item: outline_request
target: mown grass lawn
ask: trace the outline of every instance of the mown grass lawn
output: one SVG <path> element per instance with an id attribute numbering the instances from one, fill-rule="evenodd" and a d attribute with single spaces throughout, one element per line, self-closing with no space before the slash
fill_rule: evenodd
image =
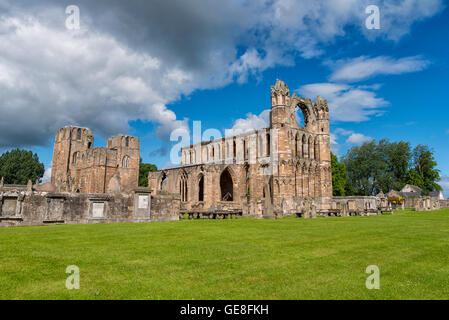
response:
<path id="1" fill-rule="evenodd" d="M 425 213 L 401 212 L 386 216 L 303 219 L 289 217 L 279 220 L 258 220 L 247 218 L 236 220 L 205 220 L 136 224 L 65 225 L 57 226 L 1 228 L 0 233 L 0 299 L 449 299 L 449 209 Z M 64 272 L 69 264 L 80 267 L 81 289 L 68 291 L 64 285 L 68 275 Z M 366 268 L 369 264 L 380 267 L 380 290 L 369 290 L 365 288 Z"/>

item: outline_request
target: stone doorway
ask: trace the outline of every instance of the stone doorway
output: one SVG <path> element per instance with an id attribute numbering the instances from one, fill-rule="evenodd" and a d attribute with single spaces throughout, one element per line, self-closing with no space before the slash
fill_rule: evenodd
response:
<path id="1" fill-rule="evenodd" d="M 228 170 L 229 169 L 227 169 L 222 172 L 220 179 L 221 197 L 222 202 L 223 201 L 233 201 L 233 181 L 231 175 Z"/>

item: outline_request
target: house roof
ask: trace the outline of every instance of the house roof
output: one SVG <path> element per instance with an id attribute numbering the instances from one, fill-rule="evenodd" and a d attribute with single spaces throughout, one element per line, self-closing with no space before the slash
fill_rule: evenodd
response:
<path id="1" fill-rule="evenodd" d="M 401 192 L 414 193 L 422 193 L 422 189 L 417 186 L 412 185 L 408 184 L 407 184 L 402 188 Z M 409 190 L 411 191 L 406 191 Z"/>
<path id="2" fill-rule="evenodd" d="M 393 189 L 387 193 L 387 197 L 392 198 L 396 198 L 400 196 L 399 192 Z"/>

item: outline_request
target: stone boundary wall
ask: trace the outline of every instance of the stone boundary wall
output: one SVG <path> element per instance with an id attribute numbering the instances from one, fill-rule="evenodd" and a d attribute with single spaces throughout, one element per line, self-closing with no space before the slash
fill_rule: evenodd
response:
<path id="1" fill-rule="evenodd" d="M 449 200 L 439 200 L 440 206 L 441 209 L 445 208 L 449 208 Z"/>
<path id="2" fill-rule="evenodd" d="M 179 198 L 172 195 L 153 195 L 148 191 L 139 191 L 129 194 L 89 194 L 67 193 L 56 193 L 40 192 L 20 189 L 0 188 L 0 227 L 11 226 L 66 224 L 116 223 L 121 222 L 143 222 L 179 220 Z"/>
<path id="3" fill-rule="evenodd" d="M 329 214 L 332 215 L 344 216 L 359 215 L 365 216 L 366 215 L 380 215 L 384 211 L 391 211 L 391 206 L 389 206 L 386 198 L 384 198 L 373 196 L 355 196 L 337 197 L 333 196 L 331 204 L 331 208 L 329 210 Z"/>

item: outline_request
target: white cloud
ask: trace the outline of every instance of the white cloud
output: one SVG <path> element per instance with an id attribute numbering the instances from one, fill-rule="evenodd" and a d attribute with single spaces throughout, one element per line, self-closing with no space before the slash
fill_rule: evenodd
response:
<path id="1" fill-rule="evenodd" d="M 443 189 L 443 193 L 446 199 L 449 199 L 449 176 L 442 176 L 440 181 L 439 184 Z"/>
<path id="2" fill-rule="evenodd" d="M 52 168 L 50 167 L 45 170 L 44 175 L 41 182 L 43 184 L 51 181 L 51 176 Z"/>
<path id="3" fill-rule="evenodd" d="M 373 140 L 373 138 L 359 133 L 352 133 L 348 138 L 346 141 L 347 144 L 351 144 L 360 145 L 366 142 Z"/>
<path id="4" fill-rule="evenodd" d="M 295 57 L 311 58 L 324 55 L 327 46 L 346 34 L 347 26 L 355 26 L 370 39 L 363 26 L 366 15 L 364 9 L 371 1 L 344 0 L 328 1 L 285 0 L 263 1 L 230 1 L 176 0 L 165 2 L 78 0 L 77 4 L 81 9 L 82 32 L 70 33 L 64 27 L 65 15 L 59 0 L 28 0 L 16 1 L 0 0 L 0 115 L 0 146 L 45 145 L 58 127 L 69 124 L 86 126 L 105 136 L 128 130 L 128 121 L 138 119 L 156 124 L 158 137 L 166 140 L 170 131 L 179 127 L 187 127 L 185 119 L 180 119 L 166 106 L 199 89 L 209 89 L 224 86 L 234 81 L 245 82 L 252 75 L 259 76 L 264 70 L 280 65 L 293 65 Z M 377 2 L 382 12 L 382 29 L 374 36 L 397 39 L 408 32 L 412 24 L 434 15 L 443 9 L 442 0 L 404 0 L 393 3 L 385 0 Z M 334 117 L 344 121 L 363 121 L 387 104 L 368 89 L 349 87 L 344 88 L 328 87 L 328 99 L 333 101 Z M 255 118 L 244 123 L 236 123 L 236 129 L 260 125 Z"/>
<path id="5" fill-rule="evenodd" d="M 390 57 L 382 56 L 370 58 L 372 57 L 361 56 L 353 59 L 341 60 L 334 62 L 325 62 L 334 70 L 330 78 L 331 81 L 358 81 L 380 75 L 396 75 L 400 74 L 420 71 L 425 69 L 430 63 L 429 61 L 418 56 L 408 57 L 397 59 Z"/>
<path id="6" fill-rule="evenodd" d="M 341 138 L 345 138 L 345 142 L 344 142 L 346 146 L 360 145 L 364 143 L 364 142 L 368 142 L 374 139 L 374 138 L 367 136 L 363 134 L 354 132 L 354 131 L 341 128 L 337 128 L 331 132 L 331 150 L 334 154 L 338 154 L 341 144 L 337 141 Z"/>
<path id="7" fill-rule="evenodd" d="M 339 143 L 337 141 L 338 137 L 336 133 L 330 132 L 330 140 L 331 152 L 337 155 L 339 151 L 340 147 Z"/>
<path id="8" fill-rule="evenodd" d="M 7 18 L 0 19 L 0 69 L 3 75 L 0 79 L 0 94 L 4 99 L 0 107 L 1 118 L 0 123 L 0 145 L 6 145 L 11 141 L 32 145 L 41 144 L 59 128 L 67 124 L 81 125 L 93 128 L 106 135 L 127 131 L 129 120 L 141 119 L 159 124 L 158 131 L 162 139 L 173 128 L 186 126 L 186 121 L 176 119 L 175 113 L 167 108 L 166 104 L 176 100 L 180 94 L 191 92 L 190 75 L 172 76 L 177 73 L 176 68 L 165 65 L 158 59 L 147 54 L 140 54 L 123 45 L 108 35 L 93 33 L 72 34 L 64 30 L 51 29 L 32 18 L 27 19 Z"/>
<path id="9" fill-rule="evenodd" d="M 369 116 L 376 116 L 384 113 L 383 108 L 389 104 L 389 103 L 382 98 L 376 97 L 376 93 L 363 87 L 351 86 L 346 84 L 324 83 L 317 83 L 302 86 L 296 91 L 300 94 L 306 97 L 315 97 L 319 95 L 327 100 L 330 111 L 330 116 L 332 121 L 359 122 L 369 120 Z"/>
<path id="10" fill-rule="evenodd" d="M 270 110 L 268 109 L 263 111 L 258 115 L 253 114 L 249 112 L 244 119 L 237 119 L 234 123 L 233 128 L 225 130 L 225 136 L 229 136 L 236 135 L 250 131 L 269 127 L 270 121 Z"/>

